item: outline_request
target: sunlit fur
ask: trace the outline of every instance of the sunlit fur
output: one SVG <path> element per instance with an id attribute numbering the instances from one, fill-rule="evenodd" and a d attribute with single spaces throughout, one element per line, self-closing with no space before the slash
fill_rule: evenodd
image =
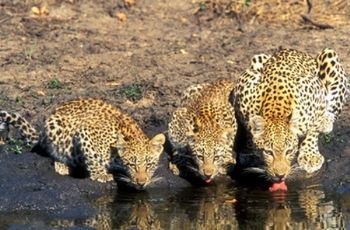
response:
<path id="1" fill-rule="evenodd" d="M 54 161 L 54 166 L 57 173 L 64 175 L 70 174 L 75 168 L 80 167 L 85 168 L 90 178 L 95 181 L 104 182 L 112 181 L 114 179 L 137 186 L 141 188 L 148 185 L 154 172 L 166 138 L 163 134 L 159 134 L 150 140 L 137 124 L 135 120 L 117 108 L 101 100 L 89 98 L 90 99 L 79 99 L 67 102 L 57 107 L 45 122 L 44 128 L 40 135 L 28 121 L 18 115 L 4 111 L 0 111 L 0 125 L 14 126 L 20 130 L 24 138 L 30 143 L 37 144 L 43 149 L 47 151 Z"/>
<path id="2" fill-rule="evenodd" d="M 284 178 L 290 174 L 291 170 L 291 165 L 296 156 L 297 152 L 298 144 L 298 136 L 290 130 L 289 125 L 286 121 L 280 120 L 269 120 L 264 122 L 265 128 L 260 134 L 253 136 L 254 142 L 257 148 L 261 150 L 262 157 L 266 164 L 266 170 L 269 175 L 274 179 L 278 180 L 279 175 Z"/>
<path id="3" fill-rule="evenodd" d="M 236 163 L 232 148 L 237 128 L 233 107 L 229 104 L 229 96 L 232 91 L 234 84 L 228 80 L 219 80 L 209 84 L 194 85 L 185 90 L 182 100 L 182 106 L 175 111 L 169 124 L 169 138 L 174 150 L 177 160 L 175 163 L 179 169 L 184 171 L 188 169 L 199 177 L 198 179 L 206 180 L 214 178 L 217 174 L 225 174 L 228 165 Z M 188 151 L 181 151 L 184 149 Z"/>
<path id="4" fill-rule="evenodd" d="M 194 134 L 189 144 L 192 153 L 196 160 L 200 174 L 207 178 L 214 178 L 217 174 L 226 174 L 226 168 L 224 167 L 226 163 L 232 161 L 233 135 L 231 130 L 210 130 L 206 129 Z"/>
<path id="5" fill-rule="evenodd" d="M 162 152 L 163 148 L 162 146 L 165 140 L 164 134 L 159 134 L 149 141 L 144 139 L 136 139 L 125 144 L 125 147 L 119 149 L 118 153 L 122 158 L 122 163 L 126 170 L 127 178 L 124 177 L 124 181 L 131 183 L 141 188 L 145 187 L 152 181 L 152 177 L 158 165 L 160 155 Z M 122 178 L 119 179 L 123 180 Z"/>
<path id="6" fill-rule="evenodd" d="M 318 147 L 318 138 L 320 133 L 328 133 L 332 131 L 335 118 L 339 115 L 348 93 L 348 77 L 339 61 L 337 53 L 330 49 L 325 49 L 315 58 L 295 50 L 281 50 L 270 56 L 262 54 L 254 56 L 250 67 L 240 76 L 232 98 L 239 121 L 249 133 L 248 139 L 252 139 L 253 145 L 256 149 L 257 154 L 261 156 L 265 163 L 267 175 L 273 180 L 284 179 L 293 171 L 291 164 L 294 159 L 300 168 L 309 174 L 317 172 L 322 166 L 325 158 L 320 154 Z"/>

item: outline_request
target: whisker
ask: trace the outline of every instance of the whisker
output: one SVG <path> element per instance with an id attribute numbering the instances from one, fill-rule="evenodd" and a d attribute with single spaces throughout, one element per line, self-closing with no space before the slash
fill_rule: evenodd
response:
<path id="1" fill-rule="evenodd" d="M 116 176 L 117 180 L 128 182 L 130 182 L 131 181 L 129 177 L 123 175 L 120 175 Z"/>
<path id="2" fill-rule="evenodd" d="M 156 178 L 152 178 L 151 181 L 152 182 L 156 182 L 161 180 L 163 178 L 161 177 L 154 177 Z"/>
<path id="3" fill-rule="evenodd" d="M 293 165 L 291 168 L 291 173 L 297 172 L 303 169 L 301 167 L 297 165 Z"/>
<path id="4" fill-rule="evenodd" d="M 265 174 L 266 172 L 267 171 L 261 168 L 255 167 L 250 167 L 245 169 L 244 168 L 244 172 L 253 173 L 258 173 Z"/>
<path id="5" fill-rule="evenodd" d="M 192 166 L 187 166 L 188 168 L 194 171 L 200 171 L 198 169 Z"/>
<path id="6" fill-rule="evenodd" d="M 118 172 L 124 172 L 125 170 L 125 168 L 123 166 L 119 165 L 113 165 L 109 167 L 110 172 L 111 171 Z"/>

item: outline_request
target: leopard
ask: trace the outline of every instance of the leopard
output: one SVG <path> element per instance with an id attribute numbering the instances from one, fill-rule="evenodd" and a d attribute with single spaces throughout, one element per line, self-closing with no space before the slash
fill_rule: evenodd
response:
<path id="1" fill-rule="evenodd" d="M 250 66 L 239 76 L 234 92 L 231 96 L 230 101 L 235 108 L 238 125 L 238 129 L 245 131 L 246 144 L 245 149 L 237 158 L 244 159 L 250 154 L 258 157 L 257 170 L 264 175 L 268 181 L 275 183 L 281 182 L 295 173 L 302 171 L 306 177 L 311 177 L 320 172 L 325 160 L 324 156 L 320 153 L 318 144 L 320 135 L 330 133 L 333 129 L 334 122 L 339 115 L 349 92 L 349 81 L 344 68 L 339 60 L 338 54 L 332 49 L 326 48 L 315 57 L 300 51 L 289 49 L 281 49 L 272 55 L 260 54 L 253 56 Z M 242 160 L 247 162 L 249 166 L 249 160 Z"/>
<path id="2" fill-rule="evenodd" d="M 180 100 L 180 105 L 173 113 L 169 123 L 167 136 L 172 150 L 169 155 L 171 171 L 193 184 L 202 185 L 210 185 L 215 177 L 227 174 L 228 167 L 233 167 L 235 163 L 235 155 L 233 151 L 233 146 L 236 129 L 236 121 L 233 108 L 229 102 L 229 96 L 235 84 L 229 80 L 224 80 L 220 79 L 210 83 L 205 83 L 193 85 L 189 87 L 183 92 L 183 96 Z"/>
<path id="3" fill-rule="evenodd" d="M 5 111 L 0 111 L 0 127 L 7 128 L 12 126 L 19 130 L 22 137 L 28 145 L 34 146 L 33 149 L 39 147 L 44 150 L 53 159 L 54 165 L 54 169 L 58 174 L 65 175 L 70 175 L 78 168 L 83 168 L 87 171 L 87 175 L 91 180 L 103 183 L 115 180 L 118 185 L 143 190 L 154 180 L 153 176 L 159 162 L 159 158 L 163 150 L 163 145 L 165 141 L 165 135 L 160 133 L 151 138 L 147 136 L 132 117 L 111 104 L 96 98 L 78 98 L 58 105 L 45 121 L 42 130 L 37 131 L 25 118 L 16 113 Z"/>

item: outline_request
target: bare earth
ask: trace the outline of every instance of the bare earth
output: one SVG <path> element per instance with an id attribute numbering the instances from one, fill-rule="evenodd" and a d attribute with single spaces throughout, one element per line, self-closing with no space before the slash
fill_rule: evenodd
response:
<path id="1" fill-rule="evenodd" d="M 200 5 L 199 1 L 163 0 L 108 1 L 52 0 L 45 3 L 33 0 L 0 0 L 0 109 L 16 111 L 28 118 L 38 127 L 54 106 L 67 100 L 79 97 L 98 97 L 110 102 L 132 115 L 149 135 L 165 131 L 171 114 L 178 105 L 178 99 L 184 89 L 192 84 L 205 82 L 220 78 L 235 80 L 248 65 L 253 54 L 261 53 L 272 53 L 281 48 L 291 48 L 306 52 L 315 56 L 324 48 L 329 47 L 337 51 L 346 70 L 350 73 L 350 12 L 345 12 L 350 6 L 346 1 L 334 1 L 333 5 L 327 5 L 329 1 L 320 1 L 313 9 L 311 17 L 314 21 L 334 27 L 326 30 L 302 21 L 300 14 L 306 14 L 307 8 L 306 3 L 280 4 L 273 1 L 258 1 L 249 6 L 239 5 L 229 9 L 208 3 Z M 53 172 L 53 168 L 48 159 L 31 153 L 16 155 L 3 148 L 0 155 L 0 192 L 9 194 L 20 193 L 24 195 L 35 196 L 25 191 L 39 191 L 45 195 L 52 189 L 52 200 L 58 207 L 71 193 L 55 193 L 55 189 L 72 190 L 76 199 L 82 194 L 97 195 L 114 188 L 112 184 L 107 186 L 87 180 L 81 180 L 59 176 Z M 321 136 L 320 149 L 327 159 L 321 182 L 327 188 L 341 193 L 350 192 L 350 106 L 346 104 L 331 136 Z M 41 200 L 30 203 L 28 197 L 24 198 L 0 196 L 0 210 L 18 210 L 37 205 L 39 210 L 47 207 Z M 30 9 L 35 5 L 43 13 L 36 14 Z M 80 206 L 82 202 L 76 201 L 77 208 L 90 211 Z"/>

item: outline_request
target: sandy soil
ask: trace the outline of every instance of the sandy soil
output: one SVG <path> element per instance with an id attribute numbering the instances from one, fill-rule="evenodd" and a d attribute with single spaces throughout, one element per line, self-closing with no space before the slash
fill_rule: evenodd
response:
<path id="1" fill-rule="evenodd" d="M 348 6 L 346 1 L 321 1 L 314 7 L 310 17 L 316 22 L 334 27 L 329 29 L 321 29 L 302 20 L 300 14 L 306 14 L 307 6 L 299 1 L 291 1 L 284 3 L 277 1 L 252 1 L 251 5 L 234 4 L 230 6 L 223 1 L 164 1 L 160 0 L 108 1 L 54 0 L 44 2 L 34 0 L 20 1 L 0 0 L 0 108 L 21 113 L 39 127 L 43 119 L 55 105 L 73 98 L 90 96 L 105 99 L 132 115 L 149 135 L 165 131 L 171 114 L 178 105 L 178 99 L 184 89 L 190 85 L 222 78 L 235 80 L 240 72 L 247 67 L 251 56 L 258 53 L 272 53 L 281 48 L 292 48 L 307 52 L 315 56 L 325 47 L 331 47 L 337 51 L 346 69 L 350 72 L 350 28 Z M 30 190 L 43 189 L 48 192 L 46 183 L 50 183 L 53 190 L 65 181 L 67 187 L 73 179 L 64 179 L 54 174 L 48 159 L 29 153 L 18 155 L 8 153 L 3 147 L 0 157 L 0 190 L 4 192 L 24 191 L 23 186 Z M 342 193 L 350 191 L 350 139 L 350 108 L 347 104 L 335 125 L 334 132 L 329 136 L 321 136 L 320 149 L 328 159 L 322 176 L 322 184 L 331 189 Z M 86 180 L 80 180 L 72 189 L 77 192 L 76 198 L 87 190 L 101 194 L 107 189 Z M 11 198 L 5 197 L 1 199 L 0 211 L 11 207 L 18 210 L 22 207 L 11 204 Z M 56 199 L 57 194 L 52 196 L 52 202 Z M 33 11 L 34 6 L 39 8 Z"/>

